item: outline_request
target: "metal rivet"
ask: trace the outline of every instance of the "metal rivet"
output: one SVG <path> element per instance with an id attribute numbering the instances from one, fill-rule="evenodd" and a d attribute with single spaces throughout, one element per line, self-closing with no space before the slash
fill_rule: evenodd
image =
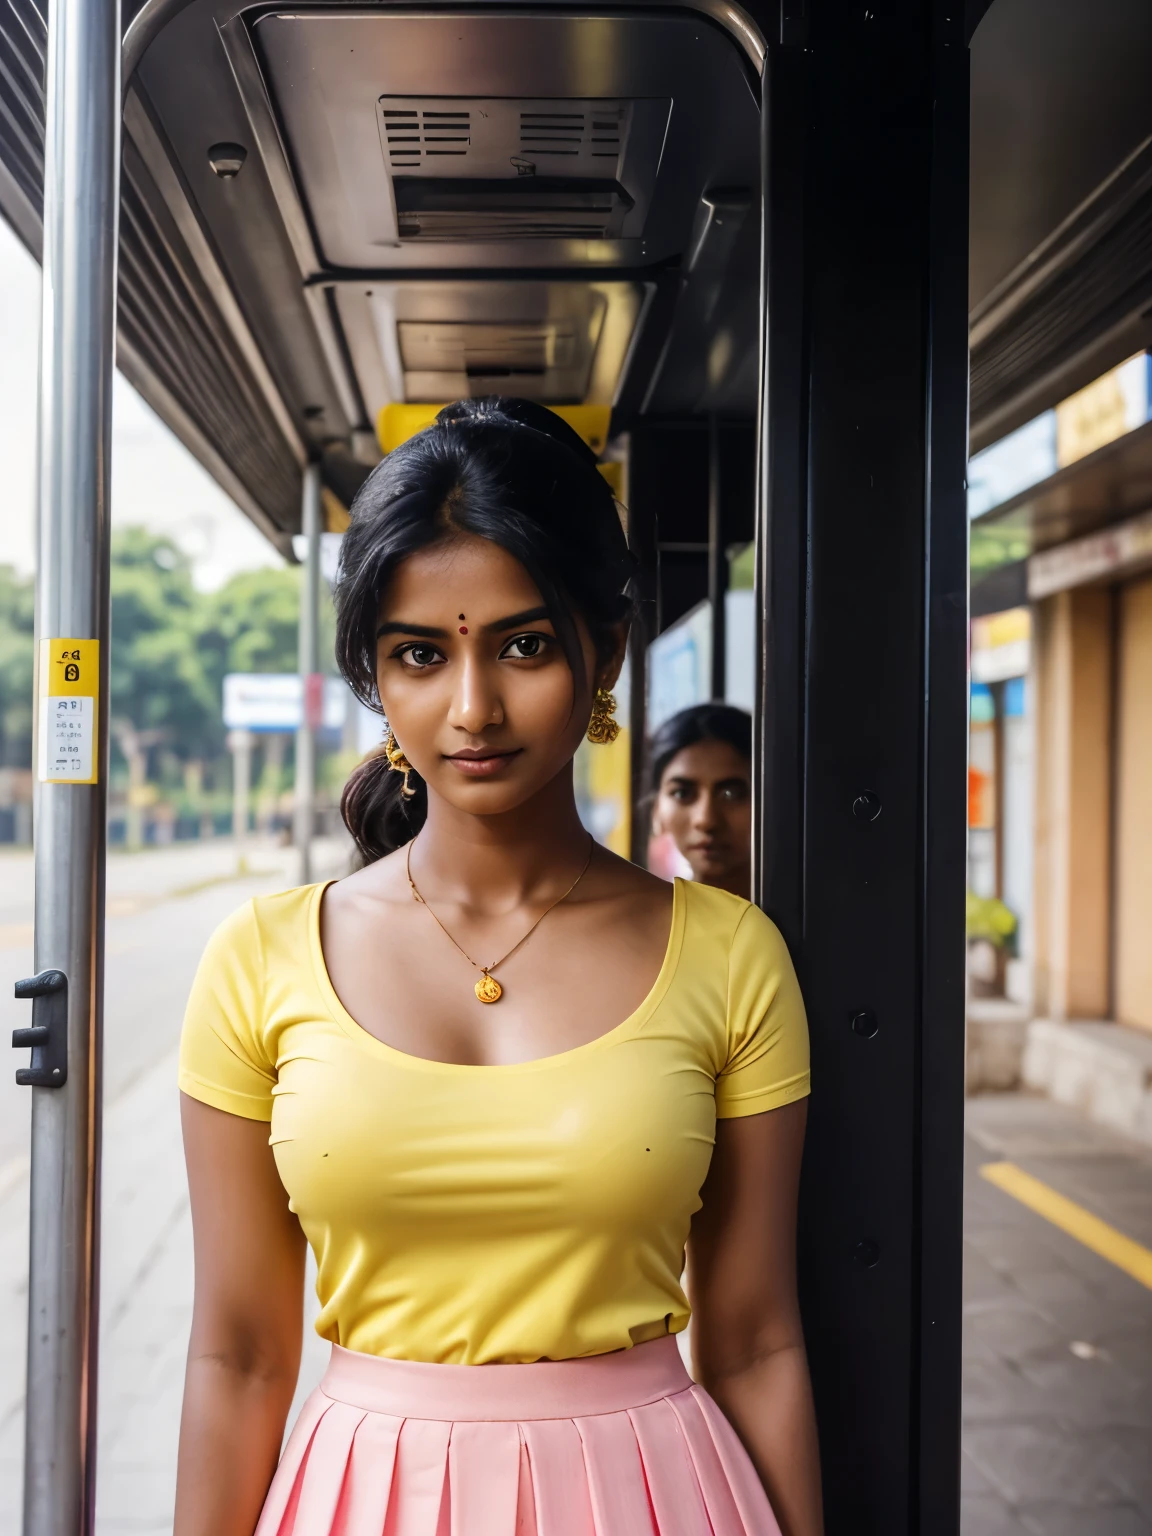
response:
<path id="1" fill-rule="evenodd" d="M 875 1014 L 867 1010 L 863 1010 L 852 1015 L 850 1022 L 853 1032 L 861 1038 L 870 1039 L 878 1033 L 878 1022 Z"/>
<path id="2" fill-rule="evenodd" d="M 209 164 L 217 176 L 224 180 L 233 179 L 238 173 L 247 159 L 247 151 L 245 147 L 236 143 L 222 142 L 211 146 L 208 151 Z"/>
<path id="3" fill-rule="evenodd" d="M 882 803 L 879 796 L 874 791 L 862 791 L 854 800 L 852 806 L 852 814 L 859 820 L 871 822 L 878 818 L 882 809 Z"/>
<path id="4" fill-rule="evenodd" d="M 872 1268 L 878 1264 L 880 1256 L 879 1246 L 873 1239 L 861 1239 L 853 1247 L 853 1258 L 864 1268 Z"/>

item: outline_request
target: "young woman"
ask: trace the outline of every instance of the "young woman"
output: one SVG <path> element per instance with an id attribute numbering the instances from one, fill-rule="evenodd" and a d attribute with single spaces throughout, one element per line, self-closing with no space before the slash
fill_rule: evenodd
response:
<path id="1" fill-rule="evenodd" d="M 756 1536 L 817 1536 L 821 1523 L 815 1430 L 794 1282 L 794 1222 L 809 1067 L 803 1008 L 784 943 L 763 913 L 726 893 L 677 881 L 674 888 L 593 845 L 575 813 L 571 760 L 582 735 L 612 736 L 611 689 L 624 655 L 631 562 L 611 494 L 583 443 L 543 407 L 499 400 L 455 406 L 375 469 L 354 504 L 338 591 L 338 655 L 349 684 L 387 719 L 386 746 L 350 780 L 343 809 L 366 865 L 348 879 L 254 900 L 223 925 L 209 944 L 188 1006 L 180 1078 L 195 1238 L 196 1292 L 182 1425 L 174 1536 Z M 305 1241 L 317 1255 L 320 1333 L 333 1344 L 331 1362 L 276 1464 L 299 1366 Z M 681 1274 L 686 1246 L 696 1384 L 685 1373 L 674 1337 L 690 1319 Z"/>
<path id="2" fill-rule="evenodd" d="M 746 712 L 725 704 L 707 703 L 684 710 L 667 720 L 653 736 L 650 752 L 650 780 L 653 803 L 652 831 L 655 836 L 668 836 L 691 869 L 694 879 L 749 900 L 751 889 L 751 720 Z"/>

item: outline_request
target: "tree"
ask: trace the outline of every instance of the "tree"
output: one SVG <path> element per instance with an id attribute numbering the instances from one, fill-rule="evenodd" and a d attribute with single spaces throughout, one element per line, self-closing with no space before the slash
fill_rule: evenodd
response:
<path id="1" fill-rule="evenodd" d="M 203 600 L 192 585 L 190 561 L 173 541 L 130 526 L 113 534 L 111 552 L 111 646 L 109 674 L 111 732 L 129 752 L 142 748 L 128 746 L 146 739 L 149 747 L 162 743 L 181 757 L 206 757 L 222 749 L 223 737 L 218 698 L 197 643 L 199 610 Z"/>
<path id="2" fill-rule="evenodd" d="M 295 672 L 298 664 L 298 643 L 300 572 L 282 568 L 237 573 L 215 593 L 205 597 L 197 634 L 202 660 L 216 690 L 217 699 L 222 698 L 223 678 L 227 672 Z"/>
<path id="3" fill-rule="evenodd" d="M 185 764 L 208 764 L 223 756 L 225 747 L 222 713 L 223 677 L 228 672 L 295 672 L 297 665 L 300 572 L 280 568 L 238 573 L 214 594 L 199 593 L 192 582 L 191 562 L 175 542 L 136 526 L 115 530 L 111 546 L 111 641 L 109 661 L 110 737 L 139 791 L 158 752 Z M 0 766 L 29 767 L 32 749 L 34 582 L 0 564 Z"/>
<path id="4" fill-rule="evenodd" d="M 11 565 L 0 565 L 0 767 L 28 768 L 31 764 L 33 730 L 34 606 L 34 582 L 29 578 L 21 578 Z"/>

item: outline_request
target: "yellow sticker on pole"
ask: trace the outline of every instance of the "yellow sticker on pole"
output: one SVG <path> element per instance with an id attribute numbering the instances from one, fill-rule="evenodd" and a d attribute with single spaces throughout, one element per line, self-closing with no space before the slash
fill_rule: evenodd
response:
<path id="1" fill-rule="evenodd" d="M 95 784 L 98 778 L 97 727 L 99 688 L 99 640 L 58 638 L 40 641 L 39 664 L 38 779 L 45 783 Z"/>

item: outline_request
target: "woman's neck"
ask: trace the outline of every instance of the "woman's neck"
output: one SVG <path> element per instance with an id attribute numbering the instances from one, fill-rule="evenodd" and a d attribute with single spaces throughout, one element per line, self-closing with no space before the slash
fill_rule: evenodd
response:
<path id="1" fill-rule="evenodd" d="M 751 865 L 750 861 L 726 872 L 722 878 L 710 883 L 714 884 L 718 887 L 747 900 L 751 900 Z"/>
<path id="2" fill-rule="evenodd" d="M 429 791 L 427 819 L 411 852 L 411 874 L 422 891 L 495 913 L 549 893 L 552 886 L 569 878 L 588 856 L 589 835 L 582 825 L 576 809 L 570 765 L 534 797 L 507 814 L 488 816 L 469 815 Z"/>

